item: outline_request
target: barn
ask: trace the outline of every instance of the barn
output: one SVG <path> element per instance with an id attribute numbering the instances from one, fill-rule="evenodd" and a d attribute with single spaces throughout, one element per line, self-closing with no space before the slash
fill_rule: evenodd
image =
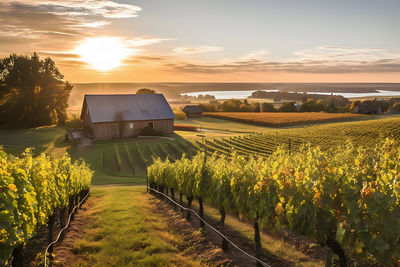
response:
<path id="1" fill-rule="evenodd" d="M 96 139 L 107 139 L 131 137 L 139 135 L 144 128 L 151 128 L 156 132 L 162 134 L 168 134 L 173 132 L 173 126 L 175 115 L 166 100 L 162 94 L 116 94 L 114 95 L 85 95 L 82 108 L 81 115 L 84 125 L 84 130 L 87 136 Z"/>
<path id="2" fill-rule="evenodd" d="M 186 105 L 182 110 L 186 115 L 187 118 L 198 118 L 202 117 L 203 110 L 198 106 L 196 105 Z"/>

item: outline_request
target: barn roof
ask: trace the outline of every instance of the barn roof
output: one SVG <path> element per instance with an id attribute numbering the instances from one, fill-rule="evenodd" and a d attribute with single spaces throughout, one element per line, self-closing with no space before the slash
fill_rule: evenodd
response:
<path id="1" fill-rule="evenodd" d="M 104 122 L 125 121 L 151 120 L 174 119 L 175 115 L 171 109 L 171 108 L 162 94 L 117 94 L 113 95 L 85 95 L 84 100 L 84 104 L 82 108 L 82 115 L 86 104 L 90 113 L 91 121 L 94 123 Z"/>
<path id="2" fill-rule="evenodd" d="M 199 106 L 195 105 L 186 105 L 182 110 L 183 112 L 188 113 L 203 113 L 203 111 Z"/>

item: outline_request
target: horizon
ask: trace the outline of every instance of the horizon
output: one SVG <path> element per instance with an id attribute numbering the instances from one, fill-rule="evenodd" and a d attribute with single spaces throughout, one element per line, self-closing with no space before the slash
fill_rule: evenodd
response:
<path id="1" fill-rule="evenodd" d="M 158 1 L 154 0 L 92 0 L 88 1 L 70 0 L 57 1 L 49 0 L 5 0 L 0 5 L 0 57 L 6 57 L 13 53 L 27 55 L 37 52 L 40 57 L 51 57 L 67 80 L 73 83 L 153 83 L 158 82 L 261 83 L 400 83 L 400 35 L 398 30 L 400 2 L 395 0 L 351 2 L 340 0 L 334 2 L 314 0 L 306 1 L 254 1 L 250 3 L 238 1 L 187 1 L 183 3 L 177 0 Z"/>

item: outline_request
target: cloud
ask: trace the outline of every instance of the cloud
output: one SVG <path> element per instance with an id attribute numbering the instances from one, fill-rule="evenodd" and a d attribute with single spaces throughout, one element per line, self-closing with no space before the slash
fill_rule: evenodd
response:
<path id="1" fill-rule="evenodd" d="M 295 57 L 286 59 L 277 59 L 273 60 L 268 58 L 271 53 L 269 49 L 263 49 L 251 51 L 236 59 L 226 59 L 222 61 L 204 62 L 179 60 L 174 62 L 170 61 L 164 65 L 164 70 L 181 72 L 186 73 L 207 73 L 211 74 L 232 73 L 261 73 L 276 72 L 299 73 L 332 74 L 357 73 L 380 73 L 385 72 L 390 73 L 400 72 L 400 55 L 387 52 L 385 49 L 377 48 L 349 48 L 333 46 L 321 46 L 313 49 L 299 51 L 294 53 Z"/>
<path id="2" fill-rule="evenodd" d="M 134 47 L 138 47 L 145 46 L 161 42 L 166 40 L 170 40 L 171 39 L 153 38 L 155 37 L 145 36 L 140 36 L 142 37 L 138 37 L 127 39 L 126 42 L 130 45 Z"/>
<path id="3" fill-rule="evenodd" d="M 94 36 L 101 36 L 108 35 L 101 28 L 113 22 L 113 20 L 123 18 L 136 17 L 141 8 L 137 6 L 129 4 L 122 4 L 109 0 L 61 0 L 57 1 L 43 0 L 36 1 L 18 0 L 2 0 L 0 4 L 0 55 L 3 56 L 12 53 L 20 53 L 29 54 L 35 51 L 42 55 L 49 56 L 65 60 L 76 60 L 76 56 L 71 51 L 80 43 L 85 40 Z M 149 36 L 141 36 L 132 38 L 112 36 L 110 37 L 120 38 L 125 45 L 133 51 L 140 51 L 135 47 L 142 47 L 160 42 L 167 39 L 156 38 Z"/>
<path id="4" fill-rule="evenodd" d="M 58 1 L 50 0 L 29 1 L 25 0 L 5 0 L 4 3 L 12 5 L 22 5 L 29 6 L 33 9 L 56 15 L 79 16 L 87 16 L 91 15 L 94 16 L 98 15 L 107 18 L 127 18 L 136 17 L 141 10 L 139 6 L 128 4 L 124 4 L 109 0 L 62 0 Z"/>
<path id="5" fill-rule="evenodd" d="M 357 61 L 365 60 L 367 61 L 374 60 L 378 60 L 384 58 L 391 58 L 396 56 L 395 54 L 389 53 L 384 49 L 380 48 L 351 48 L 336 46 L 320 46 L 314 49 L 302 50 L 298 51 L 293 54 L 304 61 L 308 59 L 313 60 L 326 60 Z"/>
<path id="6" fill-rule="evenodd" d="M 243 60 L 250 60 L 265 59 L 269 54 L 270 56 L 271 50 L 269 49 L 261 49 L 257 50 L 253 50 L 248 52 L 243 56 L 240 58 Z"/>
<path id="7" fill-rule="evenodd" d="M 199 45 L 197 46 L 183 46 L 175 48 L 173 51 L 177 54 L 185 55 L 186 54 L 194 54 L 211 52 L 216 51 L 220 51 L 224 49 L 222 47 L 212 46 L 203 45 Z"/>
<path id="8" fill-rule="evenodd" d="M 350 63 L 336 62 L 336 64 L 332 64 L 332 62 L 310 61 L 295 61 L 285 62 L 269 61 L 253 60 L 230 62 L 221 64 L 205 63 L 197 63 L 185 62 L 169 63 L 165 65 L 167 71 L 168 70 L 189 73 L 257 73 L 278 72 L 301 73 L 332 74 L 355 73 L 367 73 L 390 72 L 400 72 L 400 59 L 387 59 L 385 60 L 378 60 L 366 62 L 362 61 Z"/>

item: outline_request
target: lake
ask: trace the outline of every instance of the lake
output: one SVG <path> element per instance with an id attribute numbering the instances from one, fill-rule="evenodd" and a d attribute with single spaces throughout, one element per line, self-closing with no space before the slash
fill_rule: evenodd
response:
<path id="1" fill-rule="evenodd" d="M 183 93 L 182 95 L 194 96 L 203 95 L 213 95 L 217 99 L 244 99 L 249 97 L 252 93 L 257 90 L 246 90 L 244 91 L 206 91 L 187 93 Z M 376 90 L 378 92 L 360 93 L 353 93 L 333 92 L 335 93 L 327 92 L 307 92 L 311 94 L 332 95 L 330 94 L 336 95 L 340 95 L 346 98 L 351 98 L 374 97 L 379 97 L 396 96 L 400 97 L 400 91 Z M 276 92 L 279 90 L 262 90 L 268 92 Z M 303 92 L 298 92 L 301 93 Z"/>

